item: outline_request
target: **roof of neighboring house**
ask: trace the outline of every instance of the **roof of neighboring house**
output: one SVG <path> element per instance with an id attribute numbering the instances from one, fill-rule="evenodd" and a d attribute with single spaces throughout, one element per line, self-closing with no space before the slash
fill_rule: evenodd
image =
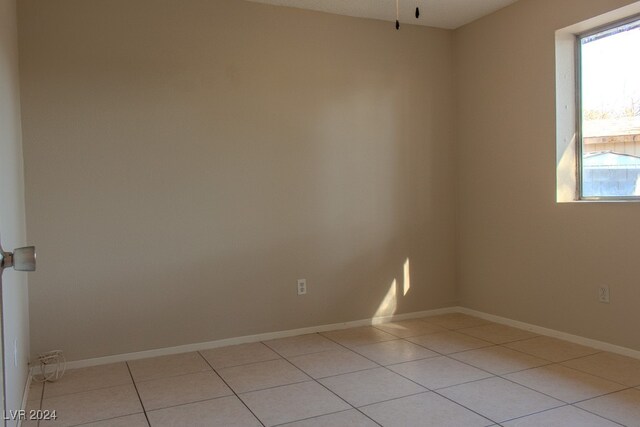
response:
<path id="1" fill-rule="evenodd" d="M 640 169 L 640 157 L 624 154 L 616 153 L 609 151 L 604 152 L 600 152 L 585 154 L 583 162 L 583 167 L 590 169 Z"/>
<path id="2" fill-rule="evenodd" d="M 583 121 L 583 137 L 587 138 L 613 136 L 632 135 L 640 134 L 640 116 L 626 118 Z"/>

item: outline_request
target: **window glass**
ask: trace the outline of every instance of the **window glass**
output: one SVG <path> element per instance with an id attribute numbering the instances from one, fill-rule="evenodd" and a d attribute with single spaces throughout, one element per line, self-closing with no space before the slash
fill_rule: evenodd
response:
<path id="1" fill-rule="evenodd" d="M 579 37 L 580 53 L 580 81 L 579 102 L 581 113 L 580 133 L 582 158 L 580 169 L 582 198 L 640 198 L 640 18 L 593 34 L 586 35 Z"/>

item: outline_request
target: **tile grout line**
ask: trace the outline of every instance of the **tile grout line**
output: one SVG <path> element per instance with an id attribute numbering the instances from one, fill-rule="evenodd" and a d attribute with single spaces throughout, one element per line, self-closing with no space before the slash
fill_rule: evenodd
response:
<path id="1" fill-rule="evenodd" d="M 516 382 L 508 378 L 505 378 L 504 375 L 508 375 L 513 373 L 508 373 L 506 374 L 491 374 L 496 377 L 520 386 L 555 400 L 564 404 L 562 405 L 541 411 L 540 411 L 514 418 L 517 419 L 533 415 L 550 410 L 555 409 L 566 406 L 572 406 L 576 403 L 580 403 L 589 400 L 631 389 L 634 387 L 628 387 L 628 388 L 606 393 L 602 395 L 595 396 L 576 402 L 567 402 L 543 392 L 522 384 Z M 564 366 L 559 363 L 552 363 L 538 367 L 538 368 L 548 366 L 557 365 Z M 483 370 L 483 369 L 474 366 L 462 361 L 459 361 L 475 368 Z M 442 388 L 437 390 L 442 390 L 447 388 L 451 388 L 461 384 L 451 386 Z M 598 378 L 604 379 L 617 384 L 624 385 L 610 380 L 600 377 Z M 612 421 L 607 418 L 597 414 L 593 413 L 594 415 L 598 415 L 602 418 Z M 478 381 L 482 381 L 482 379 L 464 383 L 466 384 Z M 537 369 L 535 368 L 529 368 L 524 370 L 516 372 L 521 372 L 532 369 Z M 590 374 L 586 372 L 575 370 L 582 373 Z M 577 359 L 589 356 L 583 356 L 576 358 Z M 510 420 L 504 421 L 502 422 L 512 421 Z M 583 409 L 578 407 L 576 408 Z M 455 402 L 459 404 L 461 403 Z"/>
<path id="2" fill-rule="evenodd" d="M 556 365 L 562 366 L 567 368 L 572 369 L 572 368 L 562 365 L 558 362 L 552 362 L 548 364 L 536 367 L 524 369 L 520 371 L 513 372 L 501 374 L 494 374 L 479 367 L 472 365 L 469 363 L 457 359 L 451 358 L 452 359 L 469 366 L 483 371 L 491 375 L 512 383 L 526 388 L 537 393 L 539 393 L 550 398 L 563 403 L 567 405 L 573 405 L 573 403 L 564 401 L 548 394 L 517 382 L 503 376 L 519 372 L 527 371 L 528 370 Z M 574 403 L 578 403 L 606 395 L 630 389 L 633 389 L 633 387 L 626 386 L 625 384 L 621 384 L 606 378 L 600 377 L 593 375 L 594 376 L 614 383 L 628 387 L 628 388 L 607 393 L 582 400 Z M 440 390 L 464 384 L 467 384 L 488 379 L 488 378 L 471 381 L 441 388 L 436 390 Z M 571 360 L 580 359 L 580 358 L 592 356 L 593 354 L 578 357 L 574 359 L 568 359 Z M 490 347 L 482 347 L 481 348 L 466 350 L 464 351 L 470 351 L 477 350 Z M 503 345 L 499 344 L 495 344 L 491 347 L 502 347 Z M 589 373 L 573 369 L 574 370 L 582 373 L 589 374 Z M 449 354 L 443 354 L 444 357 L 449 357 Z M 461 352 L 457 352 L 455 353 L 449 353 L 452 354 L 462 353 Z M 529 355 L 528 353 L 521 352 L 521 353 Z M 435 351 L 426 347 L 423 347 L 430 350 Z M 543 360 L 548 360 L 543 358 L 539 358 Z M 531 337 L 526 339 L 532 339 Z M 410 343 L 411 341 L 406 340 Z M 537 338 L 536 336 L 532 338 Z M 508 346 L 504 348 L 509 348 Z M 416 343 L 414 344 L 421 345 Z M 435 392 L 435 388 L 433 391 Z M 595 354 L 599 353 L 594 353 Z"/>
<path id="3" fill-rule="evenodd" d="M 628 387 L 626 388 L 610 392 L 580 400 L 575 402 L 569 403 L 570 405 L 574 405 L 595 399 L 614 394 L 630 390 L 634 390 L 634 387 Z"/>
<path id="4" fill-rule="evenodd" d="M 309 375 L 312 379 L 314 381 L 322 387 L 326 389 L 327 391 L 335 396 L 349 406 L 360 413 L 368 419 L 369 419 L 380 427 L 380 424 L 361 411 L 359 409 L 352 405 L 336 393 L 335 393 L 320 382 L 316 379 L 312 377 L 307 373 L 305 372 L 305 374 Z M 293 366 L 300 370 L 304 373 L 304 370 L 300 369 L 290 361 L 285 358 L 285 360 Z M 323 337 L 325 338 L 336 343 L 336 344 L 341 345 L 328 337 Z M 275 354 L 281 355 L 276 350 L 272 350 L 277 353 Z M 328 415 L 328 414 L 324 414 L 319 416 Z"/>
<path id="5" fill-rule="evenodd" d="M 66 427 L 82 427 L 89 426 L 95 423 L 100 423 L 108 421 L 115 420 L 132 416 L 136 415 L 143 414 L 143 412 L 137 412 L 137 413 L 122 415 L 117 416 L 98 420 L 90 421 L 86 423 L 70 425 Z"/>
<path id="6" fill-rule="evenodd" d="M 483 418 L 488 420 L 493 423 L 495 423 L 501 425 L 498 421 L 494 420 L 486 415 L 481 414 L 481 413 L 466 406 L 461 403 L 441 394 L 437 391 L 435 390 L 431 390 L 431 392 L 457 405 L 468 410 L 469 411 L 474 413 Z"/>
<path id="7" fill-rule="evenodd" d="M 564 365 L 565 362 L 559 362 L 558 364 L 566 368 L 571 369 L 578 372 L 589 375 L 615 383 L 630 388 L 634 388 L 637 386 L 629 386 L 629 385 L 618 382 L 600 375 L 595 374 L 576 368 L 569 366 Z M 581 358 L 577 358 L 575 359 L 571 359 L 567 361 L 570 361 L 579 359 Z M 583 356 L 586 357 L 590 357 L 588 356 Z"/>
<path id="8" fill-rule="evenodd" d="M 565 405 L 564 405 L 539 411 L 538 411 L 534 413 L 521 416 L 513 418 L 503 421 L 504 422 L 510 422 L 515 420 L 519 420 L 528 417 L 541 414 L 547 412 L 563 408 L 570 407 L 574 408 L 575 409 L 582 410 L 582 408 L 575 407 L 571 404 L 567 404 Z M 623 427 L 625 427 L 624 425 L 608 419 L 600 415 L 593 413 L 590 414 L 595 415 L 608 421 L 611 421 Z M 585 411 L 588 412 L 590 411 Z"/>
<path id="9" fill-rule="evenodd" d="M 214 372 L 231 391 L 233 394 L 246 408 L 263 427 L 265 427 L 265 425 L 249 407 L 240 397 L 236 392 L 227 382 L 216 370 L 202 354 L 200 351 L 195 352 L 207 363 Z"/>
<path id="10" fill-rule="evenodd" d="M 242 367 L 262 363 L 275 361 L 283 359 L 280 357 L 277 358 L 270 359 L 264 360 L 260 360 L 260 361 L 244 363 L 236 365 L 225 366 L 217 369 L 223 370 L 228 369 Z M 223 348 L 225 347 L 220 347 Z"/>
<path id="11" fill-rule="evenodd" d="M 598 395 L 578 401 L 573 403 L 571 402 L 567 402 L 561 399 L 548 394 L 539 390 L 537 390 L 529 386 L 522 384 L 510 379 L 505 377 L 504 375 L 511 375 L 509 374 L 504 374 L 500 375 L 495 375 L 504 380 L 520 386 L 553 399 L 564 403 L 568 405 L 573 405 L 574 403 L 578 403 L 600 397 L 606 395 L 612 394 L 630 389 L 634 388 L 632 387 L 624 386 L 628 388 L 605 393 L 601 395 Z"/>
<path id="12" fill-rule="evenodd" d="M 44 409 L 43 408 L 44 394 L 44 390 L 46 385 L 46 381 L 42 382 L 43 386 L 41 392 L 39 407 L 40 410 Z M 40 425 L 40 420 L 36 420 L 36 427 L 39 427 Z M 33 377 L 32 380 L 33 382 Z"/>
<path id="13" fill-rule="evenodd" d="M 311 377 L 307 380 L 248 391 L 240 394 L 245 394 L 290 385 L 314 381 L 347 404 L 351 409 L 327 413 L 304 419 L 312 419 L 324 416 L 353 410 L 357 411 L 367 418 L 378 424 L 358 408 L 350 404 L 323 384 L 319 380 L 333 377 L 382 368 L 426 389 L 421 392 L 360 406 L 362 408 L 382 403 L 430 392 L 474 413 L 489 421 L 502 425 L 504 423 L 568 406 L 584 411 L 598 417 L 612 422 L 618 425 L 623 425 L 587 409 L 575 406 L 583 402 L 630 390 L 636 390 L 635 386 L 629 386 L 602 376 L 564 365 L 564 363 L 606 353 L 594 349 L 594 353 L 583 355 L 560 361 L 553 361 L 507 346 L 512 343 L 525 341 L 546 336 L 542 335 L 500 343 L 495 343 L 461 332 L 460 329 L 469 329 L 469 327 L 454 329 L 444 328 L 444 330 L 424 334 L 400 337 L 373 325 L 368 325 L 376 330 L 392 336 L 392 339 L 357 345 L 351 348 L 321 333 L 313 333 L 332 342 L 344 350 L 356 354 L 373 363 L 374 367 L 317 378 Z M 442 395 L 439 391 L 475 382 L 486 380 L 493 377 L 501 379 L 553 399 L 562 405 L 524 415 L 500 422 L 495 421 L 477 412 L 446 396 Z M 505 376 L 521 372 L 553 366 L 557 366 L 607 381 L 625 387 L 621 389 L 590 397 L 574 402 L 567 402 L 513 380 Z M 431 359 L 439 356 L 448 358 L 485 372 L 490 375 L 489 377 L 452 385 L 435 389 L 430 389 L 389 368 L 397 365 Z M 452 357 L 457 354 L 490 348 L 505 349 L 515 351 L 521 354 L 537 358 L 548 363 L 516 371 L 497 374 L 487 371 L 482 368 Z M 435 354 L 430 356 L 387 365 L 383 365 L 358 352 L 358 348 L 379 344 L 392 341 L 401 341 L 424 348 Z M 457 332 L 462 335 L 488 342 L 486 347 L 473 348 L 445 354 L 409 340 L 416 337 L 432 335 L 446 332 Z M 278 358 L 226 367 L 222 369 L 245 366 L 254 364 L 284 360 L 290 365 L 306 374 L 302 369 L 297 366 L 288 358 L 279 353 L 265 342 L 259 341 L 264 345 L 278 355 Z M 195 351 L 206 363 L 210 368 L 263 426 L 265 425 L 253 412 L 236 392 L 224 379 L 202 354 L 202 351 Z M 125 361 L 129 375 L 134 386 L 148 424 L 150 424 L 146 409 L 142 401 L 136 382 L 133 377 L 129 361 Z M 142 383 L 170 377 L 176 377 L 201 373 L 210 371 L 209 370 L 190 372 L 176 375 L 172 375 L 140 381 Z M 330 349 L 289 356 L 291 358 L 323 353 L 338 350 L 336 349 Z M 67 396 L 84 392 L 104 389 L 121 386 L 122 385 L 111 385 L 106 387 L 65 394 L 56 397 Z M 42 386 L 38 407 L 43 408 L 46 383 Z M 115 419 L 129 416 L 134 414 L 126 414 L 108 419 Z M 199 402 L 232 396 L 228 395 L 210 399 L 204 399 Z M 180 406 L 196 402 L 188 402 L 181 405 L 173 405 L 168 407 Z M 166 408 L 157 408 L 157 410 Z"/>
<path id="14" fill-rule="evenodd" d="M 140 402 L 146 420 L 148 425 L 151 426 L 151 424 L 149 420 L 145 406 L 142 400 L 136 383 L 134 379 L 129 365 L 128 362 L 125 362 L 128 371 L 135 390 Z"/>
<path id="15" fill-rule="evenodd" d="M 293 421 L 289 421 L 282 423 L 276 424 L 269 427 L 277 427 L 284 426 L 288 424 L 301 422 L 304 421 L 311 420 L 326 416 L 338 414 L 351 411 L 355 409 L 355 408 L 351 407 L 353 408 L 338 411 L 332 412 L 326 414 L 318 415 Z"/>
<path id="16" fill-rule="evenodd" d="M 440 353 L 434 350 L 416 343 L 413 343 L 429 350 L 433 351 L 443 357 L 446 357 L 459 362 L 476 369 L 483 371 L 492 376 L 485 378 L 479 379 L 436 389 L 430 389 L 401 374 L 390 369 L 386 366 L 381 366 L 383 367 L 391 372 L 396 374 L 422 387 L 424 387 L 428 390 L 464 408 L 477 414 L 490 421 L 498 423 L 496 421 L 479 413 L 472 409 L 439 393 L 437 390 L 441 390 L 466 384 L 468 384 L 484 380 L 494 377 L 503 379 L 512 383 L 526 388 L 537 393 L 539 393 L 564 404 L 557 407 L 571 405 L 571 403 L 563 401 L 547 394 L 539 391 L 518 383 L 502 376 L 508 374 L 495 374 L 478 367 L 462 361 L 449 357 L 449 355 L 458 353 L 492 347 L 501 347 L 501 345 L 493 343 L 491 346 L 477 348 L 446 354 Z M 373 362 L 372 360 L 363 355 L 362 356 Z M 421 360 L 426 360 L 431 358 L 418 359 Z M 543 366 L 554 365 L 552 363 Z M 405 364 L 410 362 L 401 362 Z M 399 398 L 389 400 L 396 400 L 401 398 Z M 405 340 L 408 342 L 412 343 L 411 341 Z M 555 409 L 556 407 L 549 409 Z M 527 415 L 533 415 L 532 413 Z M 338 343 L 339 345 L 343 344 Z"/>
<path id="17" fill-rule="evenodd" d="M 541 356 L 530 353 L 520 349 L 508 347 L 508 344 L 511 344 L 513 342 L 506 342 L 508 343 L 499 344 L 499 346 L 521 353 L 527 355 L 539 358 L 539 359 L 546 360 L 552 363 L 563 363 L 569 361 L 580 359 L 586 357 L 592 356 L 597 354 L 604 353 L 604 351 L 594 349 L 596 352 L 583 355 L 569 358 L 569 359 L 557 361 L 551 360 Z M 542 337 L 551 338 L 547 336 L 541 335 L 534 338 L 529 339 L 534 339 Z M 590 346 L 586 348 L 591 348 Z"/>
<path id="18" fill-rule="evenodd" d="M 421 387 L 424 387 L 427 391 L 428 392 L 432 392 L 456 404 L 457 405 L 470 411 L 485 419 L 489 420 L 491 422 L 495 423 L 497 422 L 461 404 L 450 399 L 445 396 L 443 396 L 436 392 L 421 384 L 417 383 L 417 382 L 398 373 L 392 370 L 385 366 L 381 365 L 378 364 L 381 367 L 389 371 L 390 372 L 400 376 L 417 385 Z M 427 348 L 427 349 L 435 352 L 435 353 L 441 355 L 439 356 L 448 357 L 438 352 Z M 397 398 L 388 400 L 386 401 L 389 401 L 401 399 L 408 396 L 405 396 Z M 377 363 L 363 355 L 361 355 L 361 356 L 370 361 L 376 364 Z M 337 344 L 346 348 L 348 348 L 340 343 L 336 342 Z M 411 343 L 411 341 L 405 340 L 407 342 Z M 362 413 L 357 407 L 356 409 L 358 410 Z M 438 357 L 434 356 L 430 358 Z M 420 344 L 412 343 L 418 345 Z M 421 346 L 421 347 L 426 348 L 426 347 Z M 375 403 L 370 404 L 374 405 Z M 420 360 L 424 360 L 426 359 L 422 359 Z M 370 405 L 366 405 L 364 406 L 368 406 Z M 407 363 L 409 362 L 404 362 Z M 422 393 L 417 393 L 420 394 Z"/>
<path id="19" fill-rule="evenodd" d="M 562 363 L 556 363 L 551 365 L 556 365 L 575 372 L 595 377 L 596 378 L 616 384 L 625 387 L 625 389 L 632 388 L 634 388 L 634 386 L 630 386 L 617 381 L 611 380 L 613 379 L 608 378 L 578 369 L 571 367 L 572 366 L 567 366 Z M 543 365 L 546 366 L 552 366 L 550 365 Z"/>
<path id="20" fill-rule="evenodd" d="M 597 413 L 591 411 L 591 410 L 579 407 L 573 405 L 569 405 L 576 408 L 577 409 L 582 410 L 588 413 L 599 417 L 614 423 L 617 424 L 618 424 L 624 427 L 628 427 L 627 426 L 621 423 L 610 419 L 604 416 Z"/>
<path id="21" fill-rule="evenodd" d="M 273 347 L 268 344 L 268 341 L 273 341 L 282 340 L 290 338 L 294 338 L 299 336 L 312 335 L 317 335 L 322 338 L 329 340 L 325 336 L 318 332 L 311 334 L 305 334 L 291 337 L 287 337 L 274 340 L 262 341 L 258 341 L 266 346 L 272 351 L 279 355 L 282 358 L 287 359 L 293 357 L 305 356 L 309 355 L 322 353 L 330 351 L 334 351 L 335 349 L 322 350 L 309 352 L 310 353 L 297 354 L 286 356 L 280 353 Z M 241 364 L 237 366 L 242 366 Z"/>

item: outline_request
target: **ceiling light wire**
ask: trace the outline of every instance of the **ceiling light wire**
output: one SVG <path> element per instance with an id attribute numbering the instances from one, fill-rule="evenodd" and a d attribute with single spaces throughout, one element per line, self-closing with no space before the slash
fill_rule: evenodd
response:
<path id="1" fill-rule="evenodd" d="M 399 30 L 400 28 L 399 15 L 399 0 L 396 0 L 396 20 L 395 24 L 396 30 Z M 415 13 L 415 18 L 418 19 L 419 19 L 420 15 L 420 11 L 419 6 L 416 6 Z"/>

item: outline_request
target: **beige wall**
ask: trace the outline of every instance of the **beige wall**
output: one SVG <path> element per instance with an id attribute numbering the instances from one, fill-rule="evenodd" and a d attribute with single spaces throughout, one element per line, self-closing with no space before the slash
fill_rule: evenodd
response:
<path id="1" fill-rule="evenodd" d="M 636 331 L 640 320 L 640 281 L 637 271 L 640 203 L 555 203 L 555 68 L 554 31 L 633 2 L 625 0 L 521 0 L 513 5 L 456 31 L 457 102 L 458 238 L 457 243 L 458 281 L 461 303 L 470 308 L 640 350 L 640 334 Z M 611 288 L 611 304 L 598 304 L 596 287 L 607 283 Z"/>
<path id="2" fill-rule="evenodd" d="M 20 95 L 18 65 L 16 4 L 15 0 L 0 0 L 0 233 L 4 250 L 11 251 L 16 247 L 25 246 L 25 212 L 23 166 L 20 119 Z M 2 279 L 2 297 L 5 332 L 4 336 L 6 396 L 7 410 L 16 410 L 21 408 L 21 402 L 28 373 L 27 361 L 29 349 L 29 325 L 27 279 L 26 273 L 20 273 L 10 269 L 4 272 Z M 14 342 L 16 346 L 17 359 L 14 361 Z M 8 420 L 8 425 L 16 425 L 16 421 Z"/>
<path id="3" fill-rule="evenodd" d="M 31 278 L 32 353 L 61 348 L 73 360 L 365 318 L 378 314 L 411 312 L 456 304 L 454 264 L 453 69 L 452 32 L 405 25 L 398 33 L 391 23 L 342 17 L 231 0 L 162 1 L 158 0 L 22 0 L 19 6 L 20 44 L 29 239 L 39 246 L 39 269 Z M 395 278 L 398 290 L 396 302 L 378 311 Z M 411 289 L 404 295 L 403 265 L 408 257 L 411 268 Z M 296 278 L 308 279 L 309 295 L 296 296 Z"/>

